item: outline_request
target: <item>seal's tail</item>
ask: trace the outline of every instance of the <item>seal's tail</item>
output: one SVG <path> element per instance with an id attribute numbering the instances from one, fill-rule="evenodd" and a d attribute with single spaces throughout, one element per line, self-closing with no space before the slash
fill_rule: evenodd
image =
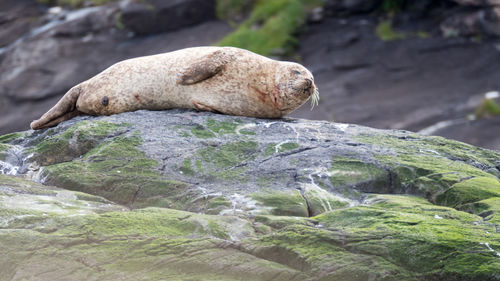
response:
<path id="1" fill-rule="evenodd" d="M 31 122 L 30 127 L 35 130 L 56 126 L 59 123 L 72 118 L 80 114 L 76 107 L 76 103 L 80 94 L 80 89 L 79 84 L 68 91 L 58 102 L 55 106 L 54 106 L 40 118 Z"/>

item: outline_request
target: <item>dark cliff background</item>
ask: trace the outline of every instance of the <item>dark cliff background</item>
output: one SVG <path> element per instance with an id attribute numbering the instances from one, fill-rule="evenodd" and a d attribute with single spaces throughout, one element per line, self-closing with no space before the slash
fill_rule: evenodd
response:
<path id="1" fill-rule="evenodd" d="M 270 57 L 299 61 L 313 72 L 322 97 L 319 106 L 312 111 L 305 105 L 290 116 L 360 124 L 380 128 L 403 129 L 451 138 L 500 151 L 500 110 L 498 92 L 500 88 L 500 0 L 423 0 L 419 1 L 391 0 L 280 0 L 262 1 L 240 0 L 125 0 L 121 1 L 99 0 L 0 0 L 0 134 L 28 129 L 30 121 L 37 118 L 52 106 L 71 87 L 93 76 L 118 61 L 128 58 L 165 52 L 192 46 L 209 45 L 231 45 L 246 48 Z"/>

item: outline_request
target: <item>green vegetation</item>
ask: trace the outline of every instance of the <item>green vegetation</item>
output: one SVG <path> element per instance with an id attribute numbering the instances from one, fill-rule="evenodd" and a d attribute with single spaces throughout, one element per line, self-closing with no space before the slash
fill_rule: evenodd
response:
<path id="1" fill-rule="evenodd" d="M 223 196 L 219 196 L 208 200 L 207 210 L 204 212 L 207 214 L 215 214 L 213 215 L 219 214 L 222 210 L 229 209 L 232 205 L 232 203 L 224 197 Z"/>
<path id="2" fill-rule="evenodd" d="M 248 19 L 243 22 L 235 31 L 224 38 L 219 43 L 220 46 L 231 46 L 243 48 L 264 55 L 281 55 L 290 54 L 298 42 L 295 37 L 299 28 L 303 26 L 306 18 L 306 7 L 319 6 L 321 2 L 313 0 L 283 0 L 267 1 L 259 0 L 255 5 L 253 10 Z"/>
<path id="3" fill-rule="evenodd" d="M 192 176 L 194 175 L 194 171 L 192 167 L 191 160 L 190 158 L 186 158 L 183 162 L 183 163 L 179 170 L 184 174 L 188 176 Z"/>
<path id="4" fill-rule="evenodd" d="M 156 171 L 157 162 L 149 158 L 141 151 L 135 148 L 143 142 L 138 136 L 126 137 L 122 136 L 96 146 L 80 158 L 72 161 L 51 165 L 45 168 L 48 173 L 47 180 L 72 190 L 76 190 L 105 197 L 111 201 L 130 206 L 135 208 L 149 206 L 176 207 L 181 208 L 184 202 L 170 199 L 186 188 L 187 184 L 181 182 L 163 179 Z"/>
<path id="5" fill-rule="evenodd" d="M 305 200 L 297 190 L 293 190 L 287 193 L 283 192 L 271 192 L 265 193 L 261 192 L 253 195 L 252 198 L 257 201 L 264 206 L 271 208 L 270 213 L 271 215 L 284 216 L 295 216 L 308 217 L 309 215 L 307 204 Z"/>
<path id="6" fill-rule="evenodd" d="M 207 129 L 201 125 L 194 126 L 196 127 L 191 128 L 191 133 L 195 136 L 199 138 L 204 138 L 202 139 L 210 138 L 214 138 L 216 135 L 211 131 Z"/>
<path id="7" fill-rule="evenodd" d="M 331 173 L 330 180 L 334 186 L 358 185 L 364 182 L 370 182 L 373 188 L 372 192 L 380 192 L 387 188 L 388 185 L 387 180 L 387 171 L 378 167 L 374 164 L 361 161 L 361 160 L 342 157 L 334 157 L 331 169 L 328 171 Z"/>
<path id="8" fill-rule="evenodd" d="M 246 280 L 409 280 L 495 280 L 498 276 L 500 244 L 499 232 L 500 190 L 499 171 L 493 167 L 497 166 L 500 153 L 437 137 L 423 137 L 408 133 L 358 135 L 357 139 L 365 148 L 359 157 L 346 151 L 340 156 L 327 157 L 310 170 L 312 175 L 297 174 L 295 180 L 301 184 L 300 191 L 283 185 L 283 178 L 290 180 L 291 172 L 249 174 L 246 162 L 265 159 L 262 154 L 289 151 L 299 148 L 298 143 L 260 144 L 246 136 L 235 136 L 241 123 L 208 121 L 203 127 L 218 137 L 225 136 L 231 139 L 222 144 L 213 140 L 198 140 L 207 146 L 180 158 L 173 171 L 200 178 L 214 176 L 213 183 L 221 186 L 220 193 L 211 192 L 202 196 L 186 183 L 165 179 L 157 170 L 158 163 L 138 148 L 144 145 L 141 138 L 127 126 L 105 123 L 76 125 L 63 131 L 35 135 L 45 143 L 32 151 L 43 155 L 54 150 L 54 141 L 72 147 L 81 145 L 80 141 L 91 143 L 85 153 L 68 161 L 44 167 L 46 180 L 64 187 L 101 195 L 136 209 L 153 205 L 166 208 L 148 208 L 130 211 L 98 197 L 45 186 L 17 178 L 0 175 L 0 229 L 0 240 L 2 272 L 24 279 L 34 276 L 64 276 L 72 280 L 88 279 L 101 280 L 119 279 L 128 276 L 154 280 L 237 280 L 244 276 Z M 364 204 L 353 206 L 330 190 L 345 186 L 376 192 L 424 193 L 430 201 L 416 196 L 363 194 Z M 254 179 L 259 187 L 253 190 L 248 205 L 230 197 L 239 187 L 237 182 Z M 210 215 L 232 210 L 241 212 L 242 216 Z M 15 142 L 16 137 L 0 137 L 0 142 Z M 250 206 L 257 201 L 259 213 Z M 193 212 L 173 210 L 169 208 L 189 209 Z M 295 165 L 302 167 L 302 160 Z"/>
<path id="9" fill-rule="evenodd" d="M 208 129 L 215 133 L 219 135 L 219 136 L 227 134 L 235 134 L 235 131 L 237 127 L 243 123 L 239 120 L 236 120 L 232 122 L 226 122 L 222 121 L 220 122 L 209 118 L 206 123 Z"/>
<path id="10" fill-rule="evenodd" d="M 404 33 L 399 32 L 395 31 L 392 27 L 392 24 L 390 20 L 384 20 L 386 21 L 381 21 L 377 26 L 375 30 L 376 35 L 382 40 L 385 41 L 397 40 L 402 39 L 404 39 L 408 36 Z"/>
<path id="11" fill-rule="evenodd" d="M 409 38 L 410 37 L 415 37 L 423 39 L 429 38 L 430 34 L 424 31 L 419 30 L 415 32 L 409 31 L 411 32 L 400 32 L 393 29 L 392 22 L 389 18 L 389 20 L 384 20 L 378 23 L 375 30 L 377 37 L 384 41 L 400 40 Z"/>
<path id="12" fill-rule="evenodd" d="M 325 212 L 332 211 L 337 209 L 344 208 L 349 206 L 349 202 L 342 200 L 330 193 L 325 190 L 318 188 L 307 188 L 304 193 L 303 196 L 307 201 L 309 212 L 309 216 L 315 216 L 321 214 Z"/>
<path id="13" fill-rule="evenodd" d="M 279 144 L 274 143 L 270 144 L 265 148 L 264 152 L 264 156 L 270 156 L 276 153 L 281 153 L 299 148 L 301 146 L 297 143 L 291 142 L 287 142 Z"/>
<path id="14" fill-rule="evenodd" d="M 191 133 L 196 137 L 205 139 L 218 137 L 228 134 L 236 134 L 236 130 L 238 126 L 242 125 L 242 123 L 239 119 L 231 122 L 221 122 L 211 119 L 207 119 L 206 126 L 198 125 L 191 128 Z M 255 133 L 250 131 L 242 130 L 240 133 L 247 135 L 251 135 Z"/>
<path id="15" fill-rule="evenodd" d="M 9 143 L 18 138 L 22 136 L 24 134 L 20 133 L 10 133 L 8 134 L 7 134 L 0 136 L 0 143 L 7 144 L 5 143 Z"/>
<path id="16" fill-rule="evenodd" d="M 197 159 L 195 163 L 197 170 L 207 176 L 226 181 L 233 181 L 246 182 L 249 178 L 245 173 L 247 169 L 243 164 L 246 161 L 250 161 L 255 159 L 258 147 L 257 143 L 253 141 L 241 141 L 239 142 L 231 142 L 220 146 L 216 148 L 212 147 L 203 148 L 198 151 L 199 159 Z M 206 164 L 202 164 L 203 161 Z"/>
<path id="17" fill-rule="evenodd" d="M 21 133 L 11 133 L 4 135 L 0 136 L 0 160 L 4 160 L 6 156 L 5 152 L 13 148 L 13 145 L 9 144 L 13 141 L 23 136 L 23 134 Z"/>
<path id="18" fill-rule="evenodd" d="M 253 160 L 255 157 L 255 153 L 257 149 L 258 145 L 257 143 L 252 141 L 246 142 L 239 142 L 229 143 L 221 146 L 217 149 L 210 147 L 204 148 L 199 151 L 201 157 L 205 162 L 212 163 L 216 167 L 221 169 L 228 168 L 232 167 L 246 160 Z"/>
<path id="19" fill-rule="evenodd" d="M 114 19 L 115 27 L 120 30 L 124 30 L 125 28 L 125 26 L 122 19 L 122 14 L 121 12 L 117 12 Z"/>
<path id="20" fill-rule="evenodd" d="M 495 228 L 490 225 L 478 225 L 473 223 L 481 218 L 451 208 L 435 206 L 423 199 L 411 196 L 379 195 L 375 205 L 355 207 L 323 214 L 316 217 L 326 228 L 343 229 L 344 243 L 349 245 L 347 249 L 354 252 L 362 249 L 363 253 L 380 256 L 392 263 L 400 265 L 413 272 L 414 277 L 425 280 L 438 274 L 442 276 L 454 276 L 457 280 L 469 279 L 473 276 L 477 279 L 488 280 L 500 266 L 500 260 L 494 256 L 487 248 L 478 242 L 483 241 L 495 243 L 494 249 L 500 246 L 493 233 Z M 446 255 L 446 259 L 441 258 Z"/>
<path id="21" fill-rule="evenodd" d="M 460 208 L 464 204 L 476 202 L 484 199 L 488 199 L 494 197 L 500 197 L 500 182 L 496 179 L 489 177 L 473 177 L 475 178 L 468 179 L 455 184 L 445 192 L 439 195 L 436 200 L 438 204 L 444 205 L 456 208 Z"/>
<path id="22" fill-rule="evenodd" d="M 500 115 L 500 104 L 499 104 L 493 99 L 488 99 L 484 98 L 482 102 L 476 109 L 474 112 L 474 114 L 477 118 L 493 116 L 498 115 Z"/>
<path id="23" fill-rule="evenodd" d="M 1 153 L 8 150 L 13 146 L 6 144 L 4 144 L 0 143 L 0 153 Z M 4 160 L 1 158 L 3 158 L 1 154 L 0 156 L 0 160 Z"/>
<path id="24" fill-rule="evenodd" d="M 366 137 L 359 137 L 366 143 L 373 143 L 376 147 L 379 145 L 391 147 L 401 152 L 397 154 L 376 154 L 372 155 L 383 165 L 396 168 L 391 169 L 392 174 L 390 187 L 392 192 L 418 194 L 423 196 L 436 203 L 454 207 L 459 207 L 466 204 L 498 195 L 500 191 L 500 186 L 497 178 L 499 174 L 497 170 L 482 171 L 481 166 L 495 166 L 495 162 L 500 158 L 500 154 L 496 152 L 478 148 L 470 145 L 437 137 L 416 138 L 410 135 L 403 137 L 381 135 L 375 136 Z"/>
<path id="25" fill-rule="evenodd" d="M 476 223 L 482 219 L 477 216 L 458 211 L 452 208 L 436 206 L 419 197 L 399 195 L 378 195 L 371 206 L 359 206 L 327 212 L 308 220 L 299 218 L 264 216 L 257 216 L 255 220 L 276 229 L 272 233 L 262 236 L 252 244 L 253 253 L 294 268 L 307 269 L 313 272 L 321 272 L 318 279 L 323 280 L 482 280 L 494 280 L 500 266 L 500 258 L 483 244 L 487 242 L 492 249 L 500 249 L 499 237 L 493 225 Z M 337 268 L 330 271 L 321 270 L 325 268 Z M 315 227 L 310 223 L 315 221 Z"/>
<path id="26" fill-rule="evenodd" d="M 219 19 L 226 20 L 231 20 L 236 17 L 242 16 L 246 9 L 253 5 L 254 0 L 216 0 L 216 14 Z"/>
<path id="27" fill-rule="evenodd" d="M 478 214 L 479 216 L 483 217 L 486 222 L 499 227 L 500 223 L 500 197 L 492 197 L 487 199 L 468 204 L 464 204 L 460 206 L 460 210 L 462 210 L 471 213 Z"/>
<path id="28" fill-rule="evenodd" d="M 35 158 L 43 165 L 49 165 L 62 162 L 69 161 L 76 157 L 83 155 L 94 147 L 99 141 L 104 139 L 115 133 L 125 131 L 130 124 L 117 124 L 105 122 L 98 122 L 82 121 L 70 127 L 63 132 L 57 135 L 48 133 L 46 137 L 32 148 L 27 151 L 36 153 Z"/>

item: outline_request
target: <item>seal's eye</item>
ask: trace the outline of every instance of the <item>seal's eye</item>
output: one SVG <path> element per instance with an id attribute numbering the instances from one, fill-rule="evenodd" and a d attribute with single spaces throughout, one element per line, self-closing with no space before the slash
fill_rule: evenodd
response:
<path id="1" fill-rule="evenodd" d="M 107 96 L 104 96 L 101 101 L 101 103 L 103 106 L 107 106 L 109 102 L 109 100 Z"/>
<path id="2" fill-rule="evenodd" d="M 303 74 L 301 72 L 296 70 L 292 70 L 293 73 L 297 75 Z"/>

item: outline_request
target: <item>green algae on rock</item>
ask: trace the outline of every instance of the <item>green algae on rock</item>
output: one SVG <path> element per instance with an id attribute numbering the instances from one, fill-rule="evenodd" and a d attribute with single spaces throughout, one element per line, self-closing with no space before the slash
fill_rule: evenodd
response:
<path id="1" fill-rule="evenodd" d="M 132 206 L 136 205 L 141 206 L 148 202 L 155 206 L 170 206 L 175 203 L 165 198 L 165 194 L 173 194 L 186 187 L 186 183 L 163 179 L 154 169 L 158 162 L 146 157 L 146 155 L 135 147 L 141 144 L 141 139 L 137 136 L 119 137 L 111 142 L 105 142 L 95 147 L 84 155 L 78 160 L 47 166 L 44 172 L 47 173 L 47 183 L 53 182 L 73 190 L 78 190 L 93 194 L 99 195 L 121 204 Z"/>
<path id="2" fill-rule="evenodd" d="M 387 191 L 385 189 L 391 185 L 388 182 L 388 172 L 384 169 L 372 163 L 367 163 L 361 160 L 343 157 L 334 157 L 331 169 L 329 170 L 331 183 L 335 186 L 355 185 L 362 190 L 364 189 L 360 185 L 368 185 L 364 183 L 368 183 L 369 192 L 380 192 Z"/>
<path id="3" fill-rule="evenodd" d="M 436 198 L 436 202 L 439 204 L 458 208 L 462 205 L 479 201 L 485 199 L 496 197 L 500 197 L 500 181 L 497 179 L 489 177 L 474 177 L 459 182 L 453 185 L 447 190 Z"/>
<path id="4" fill-rule="evenodd" d="M 270 144 L 265 148 L 264 155 L 267 156 L 273 155 L 275 153 L 280 153 L 296 149 L 300 147 L 300 145 L 296 143 L 290 142 L 286 142 L 282 143 L 278 143 L 280 144 L 274 143 Z"/>
<path id="5" fill-rule="evenodd" d="M 425 137 L 402 131 L 383 131 L 352 125 L 290 119 L 266 120 L 180 110 L 158 112 L 140 111 L 110 116 L 75 118 L 46 131 L 27 131 L 14 136 L 0 137 L 0 143 L 11 146 L 0 166 L 9 165 L 17 169 L 19 177 L 33 178 L 65 189 L 46 186 L 18 178 L 0 176 L 0 248 L 9 256 L 0 255 L 0 269 L 7 278 L 54 280 L 74 279 L 173 280 L 191 279 L 212 280 L 277 280 L 500 280 L 499 197 L 500 153 L 437 137 Z M 201 135 L 192 128 L 211 133 Z"/>
<path id="6" fill-rule="evenodd" d="M 270 214 L 274 215 L 289 216 L 297 216 L 308 217 L 309 215 L 307 203 L 305 200 L 297 190 L 294 190 L 289 193 L 283 193 L 274 192 L 262 193 L 254 194 L 252 197 L 261 204 L 266 207 L 270 208 Z"/>
<path id="7" fill-rule="evenodd" d="M 76 157 L 84 154 L 94 147 L 99 141 L 113 135 L 113 134 L 122 132 L 126 130 L 127 124 L 117 124 L 105 122 L 94 122 L 82 121 L 61 133 L 55 133 L 55 129 L 50 129 L 46 131 L 47 137 L 38 143 L 33 147 L 29 149 L 29 152 L 35 153 L 35 159 L 42 165 L 49 165 L 69 161 Z"/>

